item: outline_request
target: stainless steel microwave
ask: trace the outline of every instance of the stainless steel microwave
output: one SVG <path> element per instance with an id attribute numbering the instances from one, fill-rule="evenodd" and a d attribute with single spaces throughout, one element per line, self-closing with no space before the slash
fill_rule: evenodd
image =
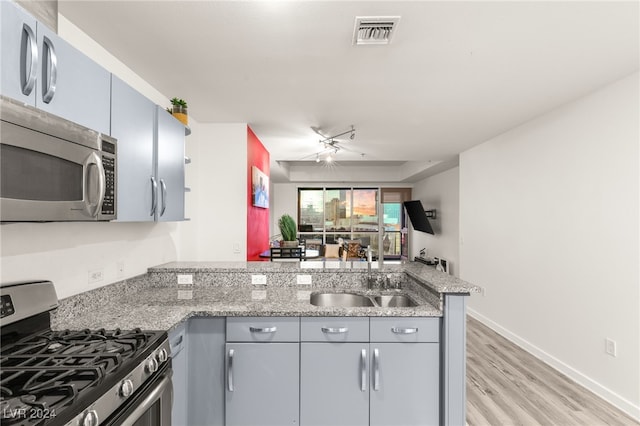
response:
<path id="1" fill-rule="evenodd" d="M 0 96 L 0 221 L 5 222 L 63 221 L 107 221 L 116 219 L 117 199 L 117 143 L 115 139 L 7 97 Z"/>

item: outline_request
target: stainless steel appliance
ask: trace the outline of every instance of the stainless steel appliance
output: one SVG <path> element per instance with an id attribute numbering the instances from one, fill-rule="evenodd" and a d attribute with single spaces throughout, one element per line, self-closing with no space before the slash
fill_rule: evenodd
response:
<path id="1" fill-rule="evenodd" d="M 55 425 L 94 426 L 101 425 L 170 426 L 172 394 L 170 346 L 165 331 L 109 330 L 51 331 L 50 326 L 50 310 L 57 306 L 57 298 L 52 282 L 44 281 L 0 285 L 1 311 L 0 327 L 2 342 L 0 353 L 0 424 L 5 425 Z"/>
<path id="2" fill-rule="evenodd" d="M 7 97 L 0 96 L 0 221 L 106 221 L 116 219 L 117 159 L 117 144 L 115 139 Z"/>

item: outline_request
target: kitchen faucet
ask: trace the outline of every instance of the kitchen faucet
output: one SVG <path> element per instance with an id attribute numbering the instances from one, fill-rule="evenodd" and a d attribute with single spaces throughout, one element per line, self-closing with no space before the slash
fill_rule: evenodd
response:
<path id="1" fill-rule="evenodd" d="M 372 263 L 372 252 L 371 247 L 372 246 L 368 245 L 366 250 L 367 256 L 367 287 L 369 290 L 373 288 L 373 285 L 375 281 L 372 277 L 371 273 Z"/>

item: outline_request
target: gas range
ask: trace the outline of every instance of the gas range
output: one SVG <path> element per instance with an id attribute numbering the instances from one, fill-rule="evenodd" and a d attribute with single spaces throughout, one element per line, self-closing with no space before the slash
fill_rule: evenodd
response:
<path id="1" fill-rule="evenodd" d="M 49 310 L 52 305 L 51 296 L 56 295 L 51 282 L 2 285 L 2 345 L 0 349 L 0 420 L 3 425 L 74 425 L 92 426 L 133 423 L 131 416 L 140 410 L 139 405 L 162 384 L 165 398 L 170 401 L 171 388 L 170 383 L 171 373 L 170 350 L 166 331 L 110 330 L 51 331 Z M 156 411 L 167 417 L 166 400 L 164 408 Z M 171 420 L 165 419 L 161 424 L 167 424 Z M 34 303 L 41 307 L 34 309 Z"/>

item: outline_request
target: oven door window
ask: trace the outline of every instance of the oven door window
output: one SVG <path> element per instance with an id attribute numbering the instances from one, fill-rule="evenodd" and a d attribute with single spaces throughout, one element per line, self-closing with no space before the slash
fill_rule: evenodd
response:
<path id="1" fill-rule="evenodd" d="M 41 152 L 31 150 L 16 146 L 0 144 L 0 197 L 21 200 L 46 201 L 81 201 L 83 197 L 83 165 Z"/>

